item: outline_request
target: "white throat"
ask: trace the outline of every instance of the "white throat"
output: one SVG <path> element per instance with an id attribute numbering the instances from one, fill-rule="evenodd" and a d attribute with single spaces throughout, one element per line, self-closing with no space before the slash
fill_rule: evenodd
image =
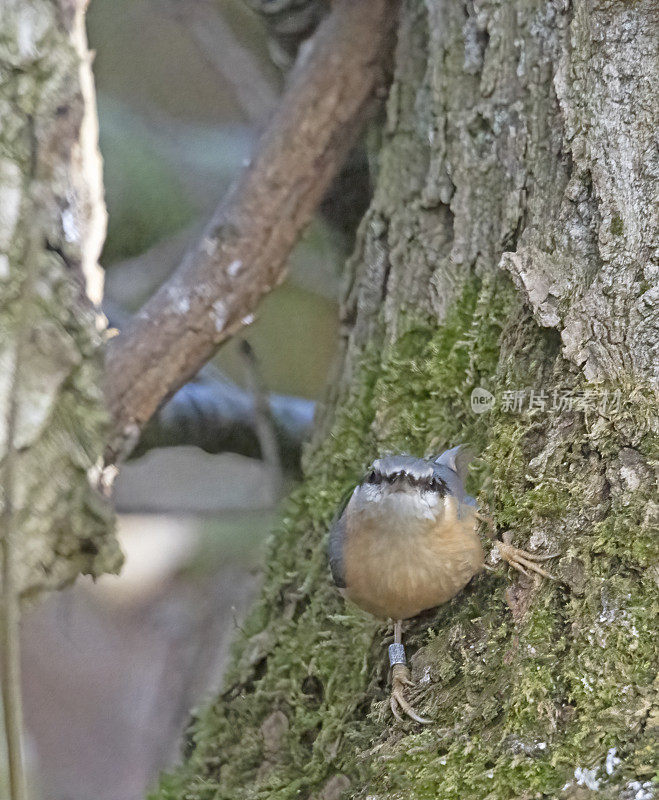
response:
<path id="1" fill-rule="evenodd" d="M 350 502 L 351 512 L 376 523 L 383 532 L 389 530 L 399 535 L 404 528 L 415 522 L 433 522 L 443 513 L 443 501 L 436 493 L 413 490 L 392 490 L 388 487 L 381 487 L 362 486 L 356 490 Z"/>

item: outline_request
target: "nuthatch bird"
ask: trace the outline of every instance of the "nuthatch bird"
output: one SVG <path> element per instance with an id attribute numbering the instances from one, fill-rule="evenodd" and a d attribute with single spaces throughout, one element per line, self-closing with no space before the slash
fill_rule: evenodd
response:
<path id="1" fill-rule="evenodd" d="M 417 722 L 431 722 L 416 713 L 404 696 L 405 686 L 411 685 L 402 639 L 402 621 L 451 600 L 484 566 L 484 555 L 476 530 L 477 520 L 492 522 L 477 512 L 475 499 L 466 494 L 464 482 L 469 453 L 460 445 L 431 460 L 404 455 L 388 456 L 376 460 L 361 483 L 356 487 L 342 512 L 332 526 L 329 537 L 329 559 L 334 582 L 345 597 L 377 617 L 394 620 L 394 643 L 388 648 L 392 671 L 391 709 L 396 719 L 401 719 L 399 709 Z M 541 556 L 515 548 L 506 537 L 495 543 L 501 558 L 528 576 L 527 568 L 553 580 L 536 562 L 552 558 L 557 554 Z"/>

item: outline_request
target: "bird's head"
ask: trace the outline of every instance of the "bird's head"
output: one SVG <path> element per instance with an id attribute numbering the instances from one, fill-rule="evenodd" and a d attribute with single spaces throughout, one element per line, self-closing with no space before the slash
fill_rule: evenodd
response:
<path id="1" fill-rule="evenodd" d="M 458 504 L 469 503 L 464 487 L 464 474 L 468 457 L 463 448 L 459 446 L 444 453 L 435 460 L 418 458 L 408 455 L 393 455 L 380 458 L 373 462 L 361 483 L 356 488 L 350 503 L 350 511 L 370 516 L 383 515 L 426 517 L 435 517 L 444 509 L 444 499 L 448 496 L 455 497 Z"/>
<path id="2" fill-rule="evenodd" d="M 448 489 L 446 482 L 436 475 L 432 463 L 427 460 L 404 455 L 382 457 L 374 461 L 360 485 L 365 500 L 371 500 L 376 502 L 386 496 L 401 493 L 420 495 L 428 493 L 442 497 L 447 493 Z"/>

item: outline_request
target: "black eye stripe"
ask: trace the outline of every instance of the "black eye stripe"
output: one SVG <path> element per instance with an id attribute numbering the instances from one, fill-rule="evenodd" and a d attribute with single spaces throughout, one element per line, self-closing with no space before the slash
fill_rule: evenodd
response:
<path id="1" fill-rule="evenodd" d="M 433 476 L 428 483 L 428 489 L 431 491 L 436 492 L 442 496 L 446 496 L 448 489 L 447 484 L 440 478 Z"/>
<path id="2" fill-rule="evenodd" d="M 378 469 L 372 469 L 368 474 L 364 482 L 373 485 L 379 485 L 384 482 L 388 484 L 392 484 L 400 478 L 404 478 L 410 486 L 418 487 L 421 491 L 429 491 L 437 494 L 442 497 L 448 493 L 448 487 L 445 481 L 441 478 L 435 475 L 426 475 L 420 476 L 401 470 L 394 472 L 383 474 Z"/>

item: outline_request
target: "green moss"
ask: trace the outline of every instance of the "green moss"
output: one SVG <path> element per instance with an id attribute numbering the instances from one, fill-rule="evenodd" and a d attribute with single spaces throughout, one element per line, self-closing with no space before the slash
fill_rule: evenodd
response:
<path id="1" fill-rule="evenodd" d="M 622 219 L 618 216 L 616 216 L 611 220 L 610 230 L 613 235 L 618 236 L 622 236 L 624 231 L 624 227 Z"/>
<path id="2" fill-rule="evenodd" d="M 440 727 L 449 726 L 448 748 L 437 748 L 435 736 L 423 747 L 407 737 L 391 745 L 389 756 L 377 772 L 375 784 L 381 792 L 406 794 L 414 786 L 413 797 L 472 798 L 553 797 L 574 776 L 574 768 L 602 766 L 600 778 L 605 782 L 604 758 L 609 747 L 616 747 L 624 762 L 610 786 L 651 772 L 657 756 L 651 757 L 644 725 L 657 694 L 652 682 L 658 653 L 652 629 L 657 610 L 655 580 L 648 567 L 657 560 L 656 534 L 647 518 L 654 489 L 650 484 L 613 501 L 608 508 L 604 490 L 597 508 L 607 516 L 591 524 L 589 505 L 595 507 L 585 486 L 590 475 L 583 462 L 583 452 L 594 439 L 595 428 L 604 453 L 635 444 L 649 458 L 657 452 L 646 432 L 648 405 L 638 398 L 630 407 L 594 424 L 582 414 L 574 414 L 570 432 L 543 470 L 533 465 L 533 458 L 547 443 L 547 433 L 534 414 L 493 413 L 486 456 L 497 524 L 513 530 L 520 545 L 533 531 L 542 531 L 556 519 L 568 534 L 555 539 L 568 561 L 575 558 L 588 566 L 586 584 L 574 590 L 549 582 L 506 596 L 512 615 L 488 579 L 482 579 L 466 597 L 459 597 L 437 614 L 434 635 L 421 653 L 441 688 L 428 691 L 427 706 Z M 498 374 L 498 386 L 527 386 L 544 377 L 537 366 L 551 362 L 555 349 L 550 337 L 538 343 L 524 346 L 513 368 L 506 364 Z M 532 323 L 511 319 L 507 334 L 518 341 L 533 342 Z M 635 417 L 637 442 L 625 441 L 619 430 L 629 430 L 629 415 Z M 524 336 L 512 337 L 513 329 L 526 328 Z M 537 346 L 545 348 L 546 359 L 538 358 Z M 480 615 L 465 623 L 475 606 Z"/>
<path id="3" fill-rule="evenodd" d="M 511 413 L 498 406 L 489 414 L 475 415 L 468 404 L 472 388 L 484 385 L 496 394 L 513 387 L 565 385 L 556 336 L 538 329 L 517 303 L 509 282 L 469 280 L 443 326 L 408 318 L 397 341 L 387 349 L 372 343 L 336 413 L 329 435 L 307 459 L 305 483 L 292 496 L 282 525 L 272 538 L 263 595 L 236 644 L 225 695 L 200 713 L 191 728 L 189 757 L 178 772 L 164 779 L 156 796 L 163 799 L 316 797 L 327 779 L 340 772 L 351 778 L 353 797 L 472 798 L 556 797 L 578 767 L 602 766 L 608 748 L 616 746 L 622 763 L 609 785 L 643 774 L 650 747 L 644 728 L 654 698 L 651 668 L 657 656 L 652 624 L 655 592 L 649 569 L 652 554 L 648 518 L 650 487 L 610 499 L 607 472 L 619 447 L 634 447 L 649 458 L 652 445 L 644 434 L 650 411 L 640 402 L 611 415 Z M 340 600 L 328 577 L 324 537 L 339 501 L 374 455 L 388 449 L 424 454 L 467 439 L 483 454 L 472 475 L 500 530 L 510 529 L 521 547 L 534 535 L 562 556 L 550 567 L 567 582 L 513 580 L 504 574 L 484 573 L 448 604 L 411 622 L 405 638 L 413 657 L 414 703 L 436 723 L 428 729 L 390 724 L 383 626 Z M 289 726 L 273 746 L 263 725 L 275 709 L 285 715 Z"/>

